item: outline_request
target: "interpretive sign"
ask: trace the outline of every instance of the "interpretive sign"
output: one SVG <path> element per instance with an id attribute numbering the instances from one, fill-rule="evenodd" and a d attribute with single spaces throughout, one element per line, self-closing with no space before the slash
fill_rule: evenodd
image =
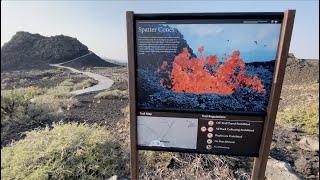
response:
<path id="1" fill-rule="evenodd" d="M 136 63 L 136 93 L 138 149 L 182 151 L 207 153 L 257 156 L 258 154 L 263 124 L 265 114 L 270 94 L 277 49 L 280 35 L 282 16 L 274 16 L 251 19 L 247 18 L 189 19 L 161 19 L 157 18 L 136 20 L 135 29 Z M 236 115 L 231 117 L 225 115 Z"/>
<path id="2" fill-rule="evenodd" d="M 274 96 L 276 90 L 280 92 L 285 68 L 282 64 L 286 62 L 288 48 L 281 39 L 285 37 L 285 26 L 283 22 L 287 20 L 285 13 L 216 13 L 184 14 L 134 14 L 128 11 L 127 15 L 129 67 L 130 111 L 131 149 L 134 153 L 138 150 L 153 150 L 231 155 L 258 157 L 261 151 L 261 142 L 265 143 L 262 137 L 269 131 L 273 132 L 273 124 L 271 129 L 267 123 L 270 112 L 273 107 L 278 105 L 279 97 Z M 290 30 L 290 38 L 292 26 Z"/>

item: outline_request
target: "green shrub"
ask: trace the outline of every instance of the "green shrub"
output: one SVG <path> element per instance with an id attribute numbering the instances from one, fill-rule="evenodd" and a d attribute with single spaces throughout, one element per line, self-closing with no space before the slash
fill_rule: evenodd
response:
<path id="1" fill-rule="evenodd" d="M 63 112 L 72 108 L 78 106 L 79 103 L 77 99 L 69 95 L 71 87 L 65 86 L 59 86 L 49 89 L 32 87 L 1 91 L 1 144 L 2 146 L 8 143 L 12 140 L 20 139 L 23 132 L 28 131 L 40 126 L 44 126 L 53 122 L 60 120 L 64 116 L 62 112 Z"/>
<path id="2" fill-rule="evenodd" d="M 55 88 L 48 89 L 47 94 L 49 94 L 59 96 L 68 96 L 70 91 L 82 89 L 90 87 L 97 84 L 95 80 L 91 79 L 86 79 L 80 82 L 76 82 L 76 81 L 71 79 L 67 79 L 60 83 L 60 85 Z"/>
<path id="3" fill-rule="evenodd" d="M 113 76 L 112 79 L 116 82 L 123 83 L 123 82 L 127 83 L 127 78 L 126 77 L 118 76 Z"/>
<path id="4" fill-rule="evenodd" d="M 43 91 L 42 89 L 31 87 L 25 88 L 10 90 L 1 91 L 1 145 L 6 144 L 10 139 L 16 139 L 20 133 L 29 129 L 35 126 L 39 126 L 52 121 L 58 117 L 54 109 L 49 106 L 49 104 L 39 103 L 32 102 L 34 98 L 40 96 Z"/>
<path id="5" fill-rule="evenodd" d="M 75 97 L 71 96 L 59 96 L 57 97 L 54 95 L 43 94 L 43 95 L 36 96 L 36 97 L 32 99 L 32 102 L 40 106 L 42 105 L 46 106 L 51 109 L 52 109 L 57 112 L 61 111 L 62 110 L 69 110 L 70 108 L 77 107 L 79 104 L 79 102 Z"/>
<path id="6" fill-rule="evenodd" d="M 276 122 L 280 125 L 286 127 L 292 126 L 296 126 L 300 127 L 306 132 L 312 134 L 318 134 L 319 132 L 319 109 L 318 102 L 310 102 L 312 103 L 304 104 L 299 104 L 293 107 L 288 108 L 283 111 L 278 113 Z"/>
<path id="7" fill-rule="evenodd" d="M 69 124 L 54 124 L 52 129 L 47 128 L 43 130 L 35 130 L 27 133 L 26 138 L 1 149 L 1 173 L 2 179 L 102 179 L 120 173 L 123 162 L 118 150 L 119 145 L 115 142 L 115 138 L 103 127 L 95 125 L 91 126 L 84 124 L 78 124 L 73 123 Z"/>
<path id="8" fill-rule="evenodd" d="M 28 82 L 28 80 L 26 79 L 20 79 L 19 82 L 20 84 L 24 84 Z"/>
<path id="9" fill-rule="evenodd" d="M 63 86 L 62 85 L 52 88 L 50 88 L 46 90 L 45 94 L 50 95 L 57 97 L 64 97 L 69 96 L 69 92 L 73 89 L 72 88 L 71 86 Z"/>
<path id="10" fill-rule="evenodd" d="M 60 83 L 60 86 L 73 86 L 75 83 L 73 79 L 67 79 L 63 81 Z"/>
<path id="11" fill-rule="evenodd" d="M 123 90 L 119 90 L 115 89 L 117 90 L 106 90 L 99 93 L 95 96 L 94 97 L 95 99 L 99 99 L 114 98 L 118 98 L 122 99 L 124 98 L 128 98 L 128 92 L 126 90 L 122 91 Z"/>
<path id="12" fill-rule="evenodd" d="M 83 80 L 84 81 L 78 83 L 74 85 L 73 89 L 75 89 L 75 90 L 87 88 L 93 86 L 97 84 L 95 80 L 91 79 L 87 79 Z"/>
<path id="13" fill-rule="evenodd" d="M 38 88 L 30 87 L 28 88 L 23 88 L 12 90 L 7 90 L 1 91 L 1 123 L 2 127 L 6 125 L 7 124 L 9 120 L 13 122 L 22 123 L 22 121 L 26 124 L 31 123 L 27 113 L 31 113 L 34 108 L 33 104 L 29 101 L 37 95 L 41 94 L 41 90 Z M 30 114 L 29 117 L 34 115 Z"/>

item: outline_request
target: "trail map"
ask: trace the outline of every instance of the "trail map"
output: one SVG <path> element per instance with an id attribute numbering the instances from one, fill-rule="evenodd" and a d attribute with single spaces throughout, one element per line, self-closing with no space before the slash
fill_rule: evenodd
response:
<path id="1" fill-rule="evenodd" d="M 185 148 L 192 149 L 196 149 L 197 145 L 197 133 L 198 119 L 188 118 L 182 118 L 160 117 L 138 116 L 138 144 L 142 146 L 147 146 L 170 147 Z"/>

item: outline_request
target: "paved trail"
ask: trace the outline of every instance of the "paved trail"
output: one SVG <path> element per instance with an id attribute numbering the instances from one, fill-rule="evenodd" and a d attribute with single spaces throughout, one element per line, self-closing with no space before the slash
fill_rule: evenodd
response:
<path id="1" fill-rule="evenodd" d="M 103 90 L 108 89 L 113 85 L 114 81 L 109 78 L 106 77 L 95 73 L 88 72 L 77 70 L 77 69 L 61 65 L 68 62 L 74 61 L 80 58 L 79 56 L 78 58 L 73 59 L 68 61 L 56 64 L 50 64 L 50 66 L 58 67 L 60 68 L 64 68 L 72 71 L 73 72 L 83 74 L 98 81 L 98 84 L 87 88 L 70 92 L 72 94 L 76 95 L 80 95 L 93 92 L 99 91 Z M 91 54 L 91 52 L 87 54 L 82 56 L 81 57 Z"/>

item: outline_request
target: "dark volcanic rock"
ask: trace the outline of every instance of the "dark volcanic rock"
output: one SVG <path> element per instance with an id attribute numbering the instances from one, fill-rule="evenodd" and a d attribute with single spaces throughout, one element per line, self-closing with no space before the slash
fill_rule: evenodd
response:
<path id="1" fill-rule="evenodd" d="M 112 67 L 119 66 L 119 65 L 111 63 L 100 58 L 100 57 L 93 53 L 91 53 L 86 55 L 85 55 L 76 59 L 76 60 L 64 64 L 62 65 L 75 68 L 92 67 Z"/>
<path id="2" fill-rule="evenodd" d="M 26 32 L 17 32 L 10 41 L 4 44 L 1 49 L 1 71 L 6 71 L 26 69 L 44 69 L 49 68 L 49 64 L 59 63 L 71 60 L 89 53 L 88 47 L 80 42 L 75 38 L 70 37 L 62 35 L 47 37 L 43 36 L 39 34 L 33 34 Z M 111 66 L 111 63 L 107 63 L 99 57 L 92 53 L 89 58 L 83 58 L 79 65 L 80 67 L 85 66 L 85 62 L 89 64 L 89 66 L 96 65 L 103 66 Z"/>
<path id="3" fill-rule="evenodd" d="M 295 132 L 290 129 L 276 127 L 274 131 L 273 137 L 273 141 L 270 153 L 270 156 L 275 159 L 289 163 L 290 165 L 297 174 L 305 179 L 306 179 L 310 176 L 318 176 L 319 172 L 319 152 L 308 151 L 300 148 L 299 145 L 299 141 L 305 137 L 305 134 L 299 132 Z M 314 135 L 315 139 L 319 135 Z"/>
<path id="4" fill-rule="evenodd" d="M 300 59 L 296 58 L 293 54 L 290 53 L 288 57 L 285 75 L 284 83 L 287 84 L 293 85 L 294 84 L 298 84 L 315 83 L 319 82 L 319 60 L 304 59 Z"/>

